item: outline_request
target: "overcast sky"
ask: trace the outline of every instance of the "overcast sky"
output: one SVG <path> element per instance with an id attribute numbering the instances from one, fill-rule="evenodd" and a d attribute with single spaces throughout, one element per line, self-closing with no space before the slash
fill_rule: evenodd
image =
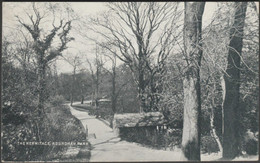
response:
<path id="1" fill-rule="evenodd" d="M 75 12 L 79 15 L 83 17 L 88 16 L 93 16 L 103 12 L 107 10 L 106 3 L 102 2 L 69 2 L 70 5 Z M 5 29 L 5 26 L 12 27 L 17 23 L 17 18 L 16 20 L 15 15 L 19 15 L 19 13 L 23 12 L 23 10 L 24 6 L 28 5 L 28 3 L 22 2 L 3 2 L 3 16 L 2 14 L 3 20 L 3 26 Z M 91 55 L 94 55 L 93 50 L 93 43 L 88 40 L 82 40 L 82 38 L 77 38 L 77 36 L 73 36 L 77 41 L 71 42 L 69 45 L 70 49 L 66 51 L 64 55 L 70 55 L 67 53 L 76 53 L 80 52 L 85 54 L 83 55 L 88 55 L 88 57 L 91 57 Z M 216 10 L 217 4 L 216 2 L 207 2 L 205 8 L 203 16 L 203 26 L 207 26 L 210 21 L 211 21 L 214 11 Z M 58 62 L 57 60 L 57 68 L 59 72 L 71 72 L 72 68 L 69 64 L 64 61 L 59 60 Z"/>

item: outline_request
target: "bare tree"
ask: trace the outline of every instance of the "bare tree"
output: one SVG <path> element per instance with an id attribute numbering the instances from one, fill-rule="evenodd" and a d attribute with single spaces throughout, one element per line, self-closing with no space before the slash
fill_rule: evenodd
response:
<path id="1" fill-rule="evenodd" d="M 116 104 L 117 100 L 116 85 L 116 75 L 117 77 L 116 68 L 116 56 L 113 52 L 112 56 L 108 54 L 103 53 L 103 55 L 104 55 L 109 58 L 112 63 L 111 66 L 111 71 L 107 69 L 104 66 L 103 69 L 104 69 L 110 74 L 111 78 L 111 82 L 112 86 L 111 91 L 111 106 L 113 113 L 116 113 Z"/>
<path id="2" fill-rule="evenodd" d="M 111 70 L 108 69 L 103 66 L 103 69 L 107 71 L 110 74 L 111 78 L 111 86 L 112 84 L 111 93 L 111 107 L 114 114 L 117 113 L 117 106 L 116 108 L 117 103 L 117 99 L 120 93 L 120 92 L 124 86 L 129 82 L 127 81 L 124 83 L 120 83 L 122 84 L 117 83 L 117 58 L 114 51 L 114 53 L 110 54 L 103 53 L 104 56 L 109 58 L 112 64 L 111 65 Z"/>
<path id="3" fill-rule="evenodd" d="M 76 55 L 72 57 L 71 56 L 67 58 L 64 57 L 65 60 L 73 67 L 72 78 L 71 88 L 70 97 L 70 103 L 71 107 L 73 105 L 75 93 L 74 94 L 75 90 L 76 74 L 78 68 L 80 68 L 78 67 L 82 65 L 82 59 L 78 56 L 80 55 Z"/>
<path id="4" fill-rule="evenodd" d="M 91 39 L 97 42 L 101 46 L 113 53 L 122 61 L 128 65 L 132 72 L 133 78 L 134 78 L 138 88 L 139 101 L 140 105 L 140 111 L 149 111 L 147 99 L 149 92 L 157 92 L 154 88 L 154 76 L 161 73 L 165 61 L 174 46 L 173 45 L 174 40 L 180 35 L 173 35 L 178 33 L 178 23 L 177 21 L 181 13 L 178 10 L 178 3 L 168 3 L 146 2 L 126 2 L 124 3 L 109 3 L 108 6 L 112 12 L 112 15 L 103 14 L 104 20 L 94 19 L 91 22 L 95 25 L 89 28 L 103 38 L 107 43 L 105 44 L 88 36 Z M 112 46 L 117 50 L 110 50 Z"/>
<path id="5" fill-rule="evenodd" d="M 45 17 L 45 14 L 41 14 L 35 3 L 32 3 L 33 14 L 28 14 L 28 17 L 31 22 L 30 24 L 24 23 L 24 21 L 18 16 L 17 15 L 18 21 L 28 32 L 29 32 L 33 40 L 33 45 L 32 47 L 35 53 L 36 57 L 38 84 L 38 113 L 39 117 L 42 117 L 44 113 L 45 90 L 46 84 L 45 80 L 46 76 L 46 66 L 53 60 L 57 57 L 62 55 L 62 51 L 64 51 L 67 47 L 68 42 L 69 42 L 74 39 L 68 36 L 69 32 L 71 29 L 71 20 L 69 20 L 64 23 L 64 20 L 60 20 L 59 26 L 55 26 L 53 21 L 53 28 L 50 32 L 50 33 L 44 36 L 43 37 L 42 30 L 40 27 L 41 20 Z M 61 44 L 59 46 L 53 47 L 52 43 L 55 37 L 55 36 L 59 38 Z"/>
<path id="6" fill-rule="evenodd" d="M 98 109 L 99 107 L 99 101 L 98 103 L 99 97 L 99 88 L 101 81 L 102 69 L 103 65 L 103 61 L 101 57 L 98 45 L 96 43 L 95 54 L 94 62 L 93 64 L 87 59 L 88 64 L 91 72 L 92 82 L 92 105 L 94 100 L 95 109 Z"/>
<path id="7" fill-rule="evenodd" d="M 234 22 L 230 30 L 230 40 L 228 54 L 228 63 L 225 76 L 224 74 L 225 86 L 225 95 L 223 108 L 224 112 L 223 123 L 224 123 L 223 142 L 223 158 L 230 159 L 236 157 L 239 153 L 239 97 L 240 93 L 239 91 L 240 83 L 241 55 L 243 44 L 243 35 L 245 19 L 247 7 L 247 2 L 234 2 L 235 13 L 234 18 Z"/>
<path id="8" fill-rule="evenodd" d="M 183 81 L 184 97 L 184 111 L 182 143 L 182 150 L 185 157 L 189 160 L 200 160 L 200 133 L 201 105 L 200 78 L 200 71 L 202 52 L 201 45 L 202 47 L 201 39 L 202 21 L 202 17 L 204 10 L 205 2 L 185 2 L 184 32 L 184 40 L 185 58 L 187 65 L 185 72 Z"/>

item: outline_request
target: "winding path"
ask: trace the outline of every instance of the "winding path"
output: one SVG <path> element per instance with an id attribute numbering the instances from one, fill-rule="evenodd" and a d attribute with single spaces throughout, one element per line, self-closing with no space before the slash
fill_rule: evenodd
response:
<path id="1" fill-rule="evenodd" d="M 84 127 L 88 126 L 89 139 L 88 139 L 91 144 L 93 148 L 91 151 L 91 155 L 90 162 L 104 162 L 109 161 L 107 162 L 122 161 L 185 161 L 179 148 L 174 151 L 157 150 L 145 147 L 140 145 L 141 144 L 127 142 L 125 141 L 121 141 L 119 137 L 117 137 L 110 127 L 102 121 L 98 119 L 93 116 L 88 115 L 87 111 L 81 111 L 77 110 L 70 106 L 71 113 L 81 121 Z M 201 154 L 201 161 L 215 161 L 221 158 L 221 153 L 214 153 L 209 155 L 207 154 Z M 253 155 L 255 156 L 239 157 L 235 158 L 233 161 L 244 161 L 246 160 L 250 161 L 254 161 L 258 160 L 258 155 Z M 80 104 L 79 102 L 76 104 Z"/>
<path id="2" fill-rule="evenodd" d="M 182 157 L 180 151 L 168 151 L 151 149 L 146 147 L 141 146 L 140 144 L 127 142 L 125 141 L 121 141 L 119 137 L 116 136 L 112 129 L 103 122 L 95 118 L 95 116 L 91 116 L 86 112 L 77 110 L 71 107 L 71 113 L 81 121 L 83 125 L 88 127 L 89 139 L 88 139 L 91 144 L 93 148 L 91 151 L 91 157 L 90 161 L 94 162 L 99 161 L 110 161 L 108 162 L 115 161 L 180 161 Z"/>

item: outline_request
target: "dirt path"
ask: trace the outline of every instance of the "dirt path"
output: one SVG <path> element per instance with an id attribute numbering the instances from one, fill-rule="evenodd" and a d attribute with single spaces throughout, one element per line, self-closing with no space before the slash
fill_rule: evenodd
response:
<path id="1" fill-rule="evenodd" d="M 90 116 L 87 112 L 83 111 L 76 110 L 71 107 L 71 113 L 81 121 L 85 128 L 88 125 L 89 141 L 93 147 L 91 151 L 91 156 L 90 161 L 95 162 L 102 162 L 109 161 L 107 162 L 120 161 L 184 161 L 180 149 L 176 149 L 175 151 L 168 151 L 151 149 L 146 147 L 141 146 L 140 144 L 127 142 L 125 141 L 120 141 L 120 138 L 117 137 L 109 126 L 103 122 L 95 118 L 95 116 Z M 201 161 L 213 161 L 218 160 L 222 157 L 220 153 L 214 153 L 210 154 L 201 154 Z M 250 161 L 254 161 L 258 160 L 258 155 L 253 156 L 241 157 L 235 158 L 234 161 L 243 161 L 247 160 Z M 81 104 L 78 102 L 74 104 Z"/>
<path id="2" fill-rule="evenodd" d="M 91 157 L 90 161 L 181 161 L 181 151 L 172 151 L 156 150 L 144 147 L 139 144 L 122 141 L 116 136 L 110 127 L 109 127 L 101 121 L 97 119 L 93 116 L 88 115 L 88 113 L 76 110 L 71 107 L 71 113 L 76 117 L 84 124 L 84 128 L 87 124 L 89 136 L 89 141 L 93 147 L 91 153 Z"/>

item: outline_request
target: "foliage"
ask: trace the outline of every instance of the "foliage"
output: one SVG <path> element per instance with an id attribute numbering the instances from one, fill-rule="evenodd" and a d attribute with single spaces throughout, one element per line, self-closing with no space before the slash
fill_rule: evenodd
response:
<path id="1" fill-rule="evenodd" d="M 132 142 L 136 142 L 146 146 L 158 149 L 168 149 L 172 150 L 176 147 L 179 148 L 181 144 L 181 140 L 182 130 L 178 129 L 166 129 L 162 131 L 154 130 L 148 127 L 146 128 L 132 128 L 120 129 L 121 137 L 123 139 Z"/>
<path id="2" fill-rule="evenodd" d="M 216 140 L 211 136 L 202 136 L 201 141 L 201 149 L 202 153 L 210 153 L 208 154 L 212 153 L 220 151 L 219 150 Z"/>
<path id="3" fill-rule="evenodd" d="M 61 157 L 63 152 L 67 149 L 67 147 L 61 146 L 45 146 L 37 145 L 31 146 L 17 145 L 18 142 L 30 141 L 34 142 L 40 140 L 36 138 L 40 137 L 42 141 L 67 141 L 86 140 L 86 137 L 83 126 L 81 126 L 79 121 L 72 116 L 68 108 L 60 104 L 64 104 L 64 98 L 61 96 L 51 96 L 53 89 L 48 90 L 50 93 L 48 103 L 45 104 L 46 112 L 47 116 L 40 123 L 36 116 L 37 100 L 36 88 L 37 84 L 36 75 L 33 69 L 23 69 L 19 67 L 15 67 L 14 65 L 9 47 L 5 47 L 5 53 L 3 53 L 2 67 L 7 71 L 3 71 L 3 94 L 2 99 L 4 104 L 2 108 L 3 110 L 2 115 L 3 129 L 2 127 L 3 135 L 2 139 L 3 147 L 2 159 L 6 161 L 34 161 L 51 160 L 57 157 Z M 25 73 L 27 78 L 23 78 Z M 51 80 L 47 80 L 47 83 L 51 82 Z M 39 136 L 37 131 L 41 131 Z M 48 79 L 52 79 L 50 75 Z"/>
<path id="4" fill-rule="evenodd" d="M 115 56 L 124 60 L 124 64 L 112 65 L 116 69 L 106 70 L 102 61 L 90 63 L 94 66 L 99 64 L 98 94 L 96 98 L 116 99 L 116 113 L 135 113 L 140 111 L 140 93 L 145 99 L 146 105 L 151 107 L 145 111 L 160 110 L 169 121 L 169 126 L 174 129 L 183 127 L 183 79 L 186 62 L 183 57 L 184 51 L 181 29 L 183 20 L 177 4 L 167 7 L 168 2 L 161 11 L 162 6 L 152 2 L 146 3 L 129 3 L 129 11 L 123 9 L 128 3 L 110 3 L 110 12 L 106 13 L 105 22 L 100 19 L 91 19 L 92 23 L 86 26 L 111 41 L 105 43 L 94 39 L 103 50 L 104 56 L 111 53 Z M 46 66 L 46 89 L 44 95 L 46 102 L 44 103 L 45 115 L 40 124 L 37 118 L 38 93 L 38 80 L 37 47 L 32 33 L 28 29 L 34 30 L 43 39 L 39 39 L 40 47 L 44 49 L 44 58 L 52 60 L 62 53 L 55 53 L 56 42 L 62 41 L 61 35 L 65 36 L 63 40 L 68 43 L 72 38 L 66 37 L 71 27 L 62 23 L 62 27 L 56 26 L 59 22 L 40 21 L 46 26 L 39 26 L 45 30 L 37 30 L 37 26 L 26 26 L 37 21 L 30 22 L 30 16 L 27 20 L 18 19 L 21 26 L 11 32 L 3 34 L 2 51 L 2 90 L 3 156 L 4 160 L 47 160 L 60 156 L 66 148 L 62 147 L 48 148 L 50 147 L 21 146 L 15 145 L 19 141 L 37 141 L 41 140 L 51 141 L 86 140 L 81 123 L 71 115 L 67 107 L 62 105 L 66 101 L 70 100 L 73 91 L 74 101 L 79 101 L 83 98 L 87 100 L 92 100 L 95 93 L 95 81 L 96 72 L 89 69 L 73 74 L 59 74 L 51 69 L 52 63 L 48 62 Z M 222 142 L 222 108 L 224 91 L 221 80 L 226 71 L 229 37 L 229 33 L 234 13 L 233 2 L 218 3 L 217 9 L 212 18 L 212 22 L 202 30 L 202 47 L 203 53 L 200 70 L 201 98 L 201 149 L 203 153 L 210 153 L 219 151 L 216 141 L 210 136 L 212 129 L 216 129 L 216 134 Z M 257 140 L 244 138 L 248 130 L 255 134 L 259 131 L 259 102 L 259 18 L 252 6 L 249 5 L 245 22 L 241 60 L 239 87 L 239 122 L 241 151 L 245 150 L 248 154 L 257 154 Z M 134 141 L 153 147 L 162 148 L 177 146 L 181 144 L 181 131 L 175 132 L 158 133 L 147 135 L 143 138 L 142 132 Z M 112 107 L 110 103 L 100 103 L 98 110 L 87 104 L 76 107 L 87 112 L 91 115 L 99 116 L 111 122 L 113 117 Z M 143 30 L 137 31 L 137 25 L 135 21 L 132 28 L 119 30 L 114 24 L 123 23 L 128 18 L 113 19 L 121 15 L 133 17 L 136 13 L 130 11 L 142 11 L 140 16 L 147 21 L 147 26 L 142 26 Z M 164 23 L 152 22 L 166 29 L 149 26 L 149 19 L 156 19 L 155 15 L 145 13 L 154 11 L 166 16 L 171 14 L 162 12 L 174 7 L 171 11 L 174 16 L 169 19 L 161 19 Z M 57 15 L 53 11 L 62 11 L 60 4 L 48 3 L 43 6 L 48 8 L 45 16 Z M 138 77 L 143 72 L 143 89 L 141 93 Z M 103 26 L 108 33 L 104 36 L 104 31 L 92 26 Z M 154 33 L 148 40 L 149 28 L 154 29 Z M 41 19 L 35 10 L 33 20 Z M 114 95 L 112 91 L 112 81 L 116 82 Z M 39 137 L 37 133 L 39 130 L 45 132 Z M 214 121 L 212 127 L 210 122 L 213 116 Z M 138 57 L 138 51 L 143 52 L 140 57 Z M 60 52 L 67 48 L 61 47 Z M 143 46 L 138 49 L 138 43 Z M 145 61 L 147 64 L 137 64 Z M 66 18 L 67 24 L 71 21 Z M 156 61 L 159 54 L 161 58 Z M 86 28 L 84 22 L 80 22 Z M 53 34 L 55 38 L 51 42 Z M 116 75 L 110 75 L 114 71 Z M 46 41 L 48 36 L 51 40 Z M 165 24 L 164 20 L 170 23 Z M 65 31 L 61 32 L 64 26 Z M 157 39 L 161 40 L 156 44 Z M 130 22 L 135 20 L 130 18 Z"/>
<path id="5" fill-rule="evenodd" d="M 57 95 L 49 99 L 49 103 L 53 106 L 60 106 L 65 103 L 65 101 L 64 97 L 60 95 Z"/>
<path id="6" fill-rule="evenodd" d="M 62 158 L 63 154 L 66 150 L 68 146 L 45 146 L 39 145 L 29 146 L 17 145 L 18 142 L 30 141 L 33 142 L 37 141 L 35 133 L 36 123 L 41 127 L 41 141 L 46 142 L 57 142 L 82 141 L 86 141 L 86 134 L 84 128 L 79 120 L 72 116 L 67 106 L 57 105 L 49 107 L 46 112 L 47 116 L 40 125 L 36 120 L 36 122 L 26 119 L 24 123 L 19 122 L 19 124 L 14 125 L 11 123 L 4 125 L 3 132 L 3 160 L 8 161 L 39 161 L 48 160 L 50 161 L 58 158 Z"/>
<path id="7" fill-rule="evenodd" d="M 179 59 L 179 58 L 181 54 L 172 54 L 166 62 L 166 71 L 162 76 L 159 82 L 162 88 L 162 90 L 160 94 L 159 92 L 160 101 L 157 106 L 164 115 L 173 125 L 176 123 L 182 123 L 183 115 L 183 93 L 182 76 L 181 69 L 180 65 L 183 63 Z"/>
<path id="8" fill-rule="evenodd" d="M 258 141 L 257 141 L 253 139 L 250 139 L 246 141 L 244 147 L 244 149 L 248 155 L 256 155 L 258 151 Z"/>
<path id="9" fill-rule="evenodd" d="M 140 105 L 138 101 L 138 91 L 134 82 L 130 68 L 125 64 L 118 66 L 118 70 L 117 75 L 118 73 L 117 82 L 117 88 L 121 90 L 120 91 L 118 95 L 117 106 L 117 112 L 120 113 L 134 113 L 139 112 L 139 109 Z"/>

